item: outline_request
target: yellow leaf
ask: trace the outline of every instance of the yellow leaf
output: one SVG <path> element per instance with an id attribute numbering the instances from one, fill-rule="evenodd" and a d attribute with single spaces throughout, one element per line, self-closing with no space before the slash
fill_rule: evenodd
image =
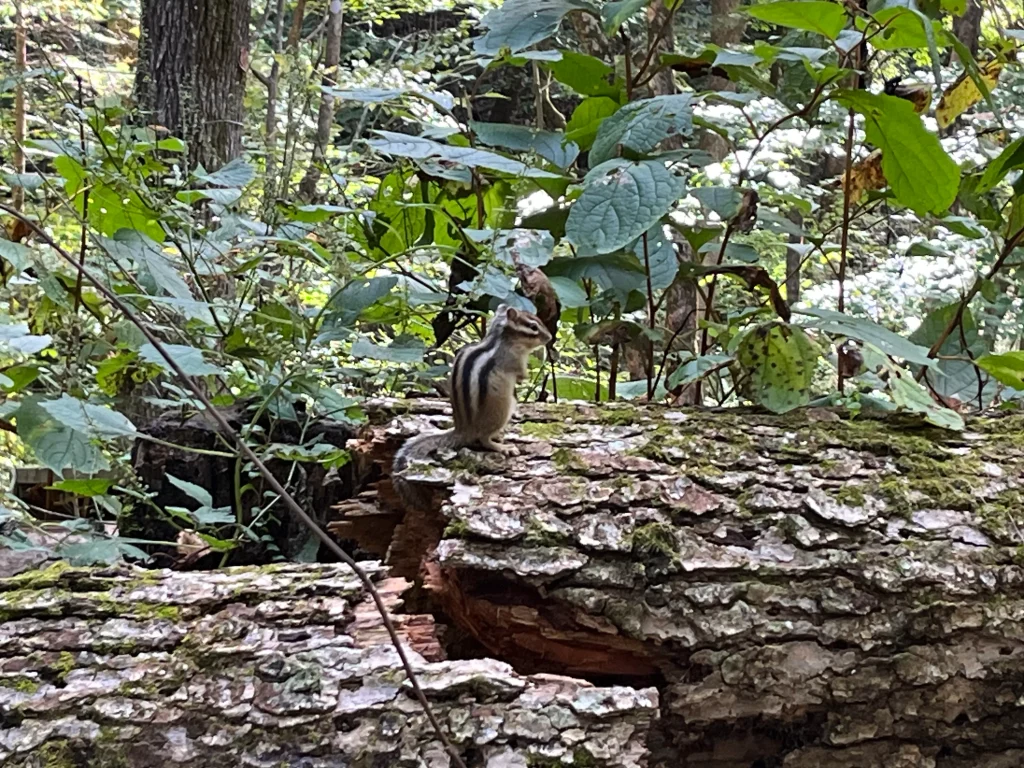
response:
<path id="1" fill-rule="evenodd" d="M 983 97 L 981 92 L 966 70 L 944 93 L 939 103 L 935 114 L 937 122 L 940 128 L 945 128 L 972 106 L 980 101 Z M 981 78 L 990 91 L 994 89 L 1003 67 L 1003 61 L 993 60 L 979 67 Z"/>
<path id="2" fill-rule="evenodd" d="M 863 160 L 852 166 L 849 192 L 851 205 L 858 202 L 865 192 L 880 189 L 886 185 L 886 180 L 882 168 L 882 150 L 875 150 Z M 840 189 L 846 191 L 846 175 L 841 176 Z"/>

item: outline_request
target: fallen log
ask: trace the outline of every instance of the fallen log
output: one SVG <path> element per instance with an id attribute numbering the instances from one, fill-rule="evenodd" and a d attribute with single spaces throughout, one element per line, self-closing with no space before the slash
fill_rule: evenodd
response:
<path id="1" fill-rule="evenodd" d="M 519 452 L 513 458 L 467 451 L 410 469 L 407 477 L 435 489 L 434 511 L 400 514 L 387 478 L 392 454 L 405 437 L 451 423 L 443 403 L 380 403 L 369 408 L 376 423 L 356 449 L 375 487 L 341 506 L 333 530 L 371 548 L 384 538 L 388 565 L 421 587 L 420 608 L 442 616 L 483 652 L 526 673 L 549 672 L 660 690 L 662 711 L 648 738 L 652 765 L 733 768 L 784 766 L 788 768 L 995 768 L 1020 765 L 1024 754 L 1024 512 L 1024 415 L 975 420 L 960 435 L 928 427 L 908 418 L 846 420 L 827 410 L 772 416 L 746 411 L 696 412 L 624 406 L 557 405 L 524 407 L 505 441 Z M 391 519 L 390 537 L 379 529 Z"/>
<path id="2" fill-rule="evenodd" d="M 58 565 L 0 580 L 0 763 L 11 768 L 151 768 L 186 764 L 194 768 L 224 768 L 228 766 L 326 768 L 385 765 L 442 767 L 451 764 L 409 689 L 400 662 L 362 585 L 343 565 L 287 565 L 186 573 L 129 568 L 79 569 Z M 524 676 L 502 662 L 486 659 L 445 661 L 432 617 L 399 613 L 406 581 L 389 577 L 377 563 L 363 564 L 373 576 L 413 657 L 419 681 L 468 766 L 507 768 L 568 764 L 631 767 L 644 765 L 650 722 L 658 716 L 656 691 L 602 686 L 552 675 Z"/>

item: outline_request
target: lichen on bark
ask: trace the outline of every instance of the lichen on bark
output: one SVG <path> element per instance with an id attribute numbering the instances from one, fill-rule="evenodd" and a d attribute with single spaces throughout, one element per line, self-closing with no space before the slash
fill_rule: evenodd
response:
<path id="1" fill-rule="evenodd" d="M 651 740 L 652 764 L 746 768 L 752 765 L 946 768 L 1009 765 L 1024 744 L 1024 613 L 1021 522 L 1024 416 L 972 420 L 963 434 L 930 428 L 908 417 L 851 420 L 815 409 L 778 417 L 749 411 L 687 411 L 657 407 L 562 404 L 524 407 L 505 439 L 518 453 L 505 459 L 466 452 L 429 477 L 440 489 L 438 538 L 425 565 L 424 583 L 442 610 L 492 654 L 524 670 L 550 670 L 597 679 L 658 685 L 662 696 L 662 717 Z M 446 408 L 419 402 L 412 413 L 390 422 L 389 404 L 381 402 L 363 456 L 384 463 L 402 436 L 446 423 Z M 376 487 L 382 503 L 390 502 L 386 480 Z"/>

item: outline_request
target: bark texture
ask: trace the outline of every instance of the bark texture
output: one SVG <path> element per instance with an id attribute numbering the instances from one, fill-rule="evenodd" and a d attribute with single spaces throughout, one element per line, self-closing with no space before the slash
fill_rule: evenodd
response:
<path id="1" fill-rule="evenodd" d="M 203 574 L 162 571 L 69 569 L 58 566 L 0 582 L 0 763 L 11 768 L 164 768 L 177 765 L 204 768 L 229 766 L 327 768 L 354 766 L 446 766 L 450 763 L 411 694 L 397 657 L 361 584 L 346 567 L 321 565 L 229 570 Z M 421 684 L 467 764 L 492 768 L 565 765 L 641 766 L 650 723 L 657 715 L 657 692 L 594 685 L 555 676 L 525 677 L 505 664 L 488 660 L 444 661 L 430 617 L 403 614 L 394 618 L 411 651 Z M 399 606 L 403 580 L 385 578 L 383 569 L 372 563 L 366 564 L 392 608 Z"/>
<path id="2" fill-rule="evenodd" d="M 138 68 L 135 85 L 136 101 L 148 124 L 161 125 L 187 142 L 190 167 L 200 164 L 210 172 L 240 155 L 243 122 L 245 117 L 243 101 L 246 73 L 248 69 L 248 43 L 250 16 L 250 0 L 143 0 Z"/>
<path id="3" fill-rule="evenodd" d="M 526 671 L 542 670 L 660 688 L 662 717 L 650 736 L 651 765 L 708 767 L 992 768 L 1019 764 L 1024 752 L 1024 574 L 1021 531 L 1024 416 L 975 421 L 963 435 L 944 432 L 904 419 L 847 421 L 826 410 L 779 417 L 749 413 L 563 405 L 527 407 L 505 441 L 519 451 L 513 458 L 464 451 L 448 462 L 418 467 L 416 478 L 437 488 L 438 515 L 407 514 L 396 530 L 391 558 L 401 560 L 411 539 L 432 555 L 419 564 L 419 579 L 438 607 L 490 654 Z M 363 455 L 384 466 L 401 437 L 447 423 L 443 408 L 420 402 L 411 414 L 363 441 Z M 388 482 L 377 485 L 377 503 L 389 504 Z"/>

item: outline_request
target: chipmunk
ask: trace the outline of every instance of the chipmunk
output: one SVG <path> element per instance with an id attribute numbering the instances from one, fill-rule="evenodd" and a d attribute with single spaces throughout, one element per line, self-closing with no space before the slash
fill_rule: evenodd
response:
<path id="1" fill-rule="evenodd" d="M 396 454 L 393 462 L 392 483 L 404 505 L 410 508 L 423 508 L 427 500 L 401 474 L 412 461 L 425 459 L 436 450 L 454 450 L 464 447 L 487 451 L 506 452 L 505 447 L 496 439 L 508 423 L 514 410 L 516 384 L 526 379 L 528 358 L 533 350 L 548 343 L 553 336 L 536 315 L 501 304 L 485 336 L 480 342 L 463 347 L 456 356 L 450 378 L 450 398 L 453 410 L 454 428 L 445 432 L 417 436 L 407 441 Z"/>

